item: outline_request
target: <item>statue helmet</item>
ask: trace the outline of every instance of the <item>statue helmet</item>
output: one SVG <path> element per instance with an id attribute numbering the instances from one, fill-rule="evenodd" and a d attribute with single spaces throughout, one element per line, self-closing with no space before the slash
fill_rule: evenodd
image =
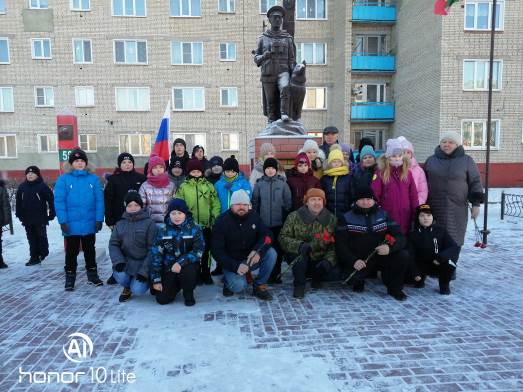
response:
<path id="1" fill-rule="evenodd" d="M 285 10 L 282 6 L 277 5 L 270 7 L 266 14 L 268 19 L 269 17 L 270 19 L 271 14 L 275 12 L 280 12 L 284 18 L 286 13 Z"/>

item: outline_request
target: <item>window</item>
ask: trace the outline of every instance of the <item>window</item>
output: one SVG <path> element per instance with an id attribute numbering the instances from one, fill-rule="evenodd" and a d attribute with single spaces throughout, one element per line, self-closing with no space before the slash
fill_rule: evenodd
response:
<path id="1" fill-rule="evenodd" d="M 115 64 L 147 64 L 147 41 L 127 40 L 115 40 L 114 43 L 114 48 Z"/>
<path id="2" fill-rule="evenodd" d="M 353 90 L 354 100 L 356 102 L 372 102 L 381 103 L 386 102 L 386 84 L 356 84 Z"/>
<path id="3" fill-rule="evenodd" d="M 29 7 L 32 9 L 47 9 L 48 7 L 48 0 L 29 0 Z"/>
<path id="4" fill-rule="evenodd" d="M 492 8 L 492 1 L 473 1 L 467 0 L 465 6 L 465 30 L 491 30 Z M 504 1 L 498 0 L 496 10 L 496 30 L 503 30 L 504 26 Z"/>
<path id="5" fill-rule="evenodd" d="M 112 6 L 113 16 L 136 17 L 146 17 L 146 0 L 112 0 Z"/>
<path id="6" fill-rule="evenodd" d="M 369 36 L 371 35 L 356 35 L 355 40 L 355 44 L 352 52 L 356 55 L 374 56 L 378 55 L 382 55 L 387 53 L 387 36 L 385 35 Z"/>
<path id="7" fill-rule="evenodd" d="M 39 152 L 47 153 L 50 152 L 56 152 L 58 151 L 57 146 L 57 135 L 55 134 L 40 134 L 39 136 L 38 134 L 39 148 Z"/>
<path id="8" fill-rule="evenodd" d="M 115 87 L 116 99 L 116 111 L 150 111 L 150 89 L 147 87 Z"/>
<path id="9" fill-rule="evenodd" d="M 51 59 L 51 41 L 48 37 L 43 39 L 32 39 L 32 58 L 35 59 Z"/>
<path id="10" fill-rule="evenodd" d="M 70 9 L 73 11 L 90 11 L 90 0 L 71 0 L 70 3 Z"/>
<path id="11" fill-rule="evenodd" d="M 486 149 L 486 143 L 487 133 L 486 120 L 462 120 L 462 142 L 465 149 Z M 499 149 L 500 131 L 500 120 L 492 120 L 490 146 L 495 149 Z"/>
<path id="12" fill-rule="evenodd" d="M 297 0 L 296 8 L 297 14 L 297 19 L 326 19 L 326 0 Z"/>
<path id="13" fill-rule="evenodd" d="M 306 94 L 303 106 L 303 110 L 321 110 L 326 109 L 326 88 L 312 88 L 306 87 Z"/>
<path id="14" fill-rule="evenodd" d="M 0 134 L 0 159 L 3 158 L 16 158 L 17 156 L 16 141 L 16 136 L 14 135 L 6 135 Z"/>
<path id="15" fill-rule="evenodd" d="M 359 146 L 360 140 L 365 137 L 371 139 L 374 144 L 376 150 L 383 150 L 384 148 L 385 130 L 379 130 L 368 129 L 364 130 L 359 130 L 351 131 L 352 141 L 353 146 Z"/>
<path id="16" fill-rule="evenodd" d="M 277 5 L 278 1 L 276 0 L 260 0 L 260 14 L 266 14 L 267 12 L 272 6 Z"/>
<path id="17" fill-rule="evenodd" d="M 53 87 L 35 87 L 35 106 L 38 107 L 53 107 L 54 105 L 54 92 Z"/>
<path id="18" fill-rule="evenodd" d="M 0 87 L 0 112 L 14 112 L 14 108 L 13 89 L 12 87 Z"/>
<path id="19" fill-rule="evenodd" d="M 472 91 L 484 91 L 488 90 L 489 74 L 489 68 L 490 60 L 464 60 L 463 67 L 463 90 Z M 493 90 L 501 90 L 501 86 L 502 68 L 503 64 L 501 60 L 494 60 L 493 67 Z"/>
<path id="20" fill-rule="evenodd" d="M 9 45 L 8 38 L 6 38 L 0 37 L 0 64 L 9 64 L 10 60 L 9 51 Z"/>
<path id="21" fill-rule="evenodd" d="M 90 86 L 76 86 L 75 89 L 75 99 L 76 107 L 90 107 L 94 106 L 94 87 Z"/>
<path id="22" fill-rule="evenodd" d="M 238 105 L 238 99 L 237 88 L 235 87 L 223 87 L 225 88 L 220 88 L 220 106 L 227 107 L 237 107 Z"/>
<path id="23" fill-rule="evenodd" d="M 170 0 L 170 8 L 171 16 L 176 17 L 201 17 L 201 11 L 200 0 Z"/>
<path id="24" fill-rule="evenodd" d="M 6 11 L 6 0 L 0 0 L 0 14 L 4 14 Z"/>
<path id="25" fill-rule="evenodd" d="M 199 65 L 203 64 L 203 42 L 187 42 L 171 41 L 171 65 Z"/>
<path id="26" fill-rule="evenodd" d="M 151 134 L 124 134 L 119 136 L 119 149 L 120 153 L 127 152 L 135 156 L 149 156 L 151 153 Z"/>
<path id="27" fill-rule="evenodd" d="M 298 63 L 301 63 L 302 61 L 306 61 L 307 65 L 322 65 L 326 64 L 326 43 L 298 43 L 297 46 L 297 52 L 296 58 Z"/>
<path id="28" fill-rule="evenodd" d="M 236 43 L 230 42 L 226 42 L 228 43 L 220 43 L 219 47 L 220 49 L 220 61 L 236 61 Z"/>
<path id="29" fill-rule="evenodd" d="M 218 12 L 223 13 L 235 13 L 235 0 L 218 0 Z"/>
<path id="30" fill-rule="evenodd" d="M 222 145 L 222 151 L 239 151 L 239 134 L 237 133 L 222 133 L 222 139 L 221 137 Z"/>
<path id="31" fill-rule="evenodd" d="M 204 87 L 174 87 L 173 90 L 173 97 L 172 97 L 174 104 L 173 110 L 178 111 L 205 111 Z"/>
<path id="32" fill-rule="evenodd" d="M 96 152 L 97 150 L 97 135 L 93 134 L 79 134 L 79 140 L 80 148 L 83 150 L 87 152 Z"/>
<path id="33" fill-rule="evenodd" d="M 191 151 L 194 146 L 199 145 L 203 146 L 205 150 L 206 148 L 206 135 L 202 133 L 172 133 L 171 136 L 173 141 L 177 138 L 181 138 L 185 140 L 187 145 L 187 151 Z"/>
<path id="34" fill-rule="evenodd" d="M 91 40 L 79 39 L 73 39 L 73 49 L 74 63 L 79 64 L 92 63 L 92 47 Z"/>

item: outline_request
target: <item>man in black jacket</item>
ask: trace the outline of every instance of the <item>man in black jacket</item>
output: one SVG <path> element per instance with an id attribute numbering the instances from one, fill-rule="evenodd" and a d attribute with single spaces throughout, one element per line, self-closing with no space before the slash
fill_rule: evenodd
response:
<path id="1" fill-rule="evenodd" d="M 402 292 L 405 272 L 408 262 L 409 255 L 404 249 L 407 240 L 401 233 L 399 225 L 388 217 L 387 213 L 377 206 L 371 187 L 365 186 L 356 191 L 356 201 L 352 209 L 344 214 L 340 220 L 336 235 L 336 253 L 339 262 L 348 274 L 357 271 L 351 280 L 353 284 L 353 291 L 358 292 L 364 291 L 364 279 L 377 270 L 382 270 L 382 279 L 387 288 L 388 294 L 401 302 L 408 297 Z M 366 261 L 367 257 L 376 250 L 375 255 Z"/>
<path id="2" fill-rule="evenodd" d="M 263 300 L 273 300 L 266 284 L 274 267 L 277 256 L 276 252 L 270 245 L 272 241 L 270 230 L 266 227 L 257 213 L 250 209 L 250 200 L 248 194 L 243 190 L 239 190 L 232 193 L 230 209 L 223 213 L 217 220 L 213 228 L 211 251 L 214 258 L 221 266 L 224 272 L 224 281 L 223 296 L 229 296 L 242 291 L 248 286 L 247 275 L 252 271 L 258 270 L 258 274 L 254 278 L 253 295 Z"/>
<path id="3" fill-rule="evenodd" d="M 4 181 L 0 179 L 0 268 L 8 268 L 7 264 L 4 261 L 2 254 L 2 227 L 11 223 L 12 222 L 11 211 L 10 203 L 7 189 Z"/>

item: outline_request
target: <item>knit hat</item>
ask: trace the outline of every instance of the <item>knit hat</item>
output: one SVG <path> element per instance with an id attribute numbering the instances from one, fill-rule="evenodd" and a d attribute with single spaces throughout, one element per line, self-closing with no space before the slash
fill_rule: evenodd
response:
<path id="1" fill-rule="evenodd" d="M 403 146 L 401 141 L 397 139 L 388 139 L 386 143 L 386 150 L 385 155 L 386 157 L 390 157 L 394 155 L 402 155 L 403 153 Z"/>
<path id="2" fill-rule="evenodd" d="M 165 161 L 160 157 L 156 155 L 152 155 L 154 156 L 151 156 L 148 162 L 148 174 L 152 174 L 152 169 L 156 166 L 160 165 L 161 166 L 165 169 L 166 168 Z"/>
<path id="3" fill-rule="evenodd" d="M 226 159 L 223 165 L 223 169 L 224 171 L 231 170 L 237 173 L 240 173 L 239 164 L 234 155 L 231 155 L 230 157 Z"/>
<path id="4" fill-rule="evenodd" d="M 86 164 L 88 163 L 88 159 L 86 153 L 82 150 L 79 148 L 72 150 L 71 152 L 68 160 L 69 164 L 71 164 L 76 160 L 83 160 Z"/>
<path id="5" fill-rule="evenodd" d="M 170 170 L 175 167 L 177 167 L 183 169 L 183 161 L 181 158 L 177 157 L 171 161 L 171 162 L 169 166 L 169 170 Z"/>
<path id="6" fill-rule="evenodd" d="M 183 214 L 189 215 L 190 213 L 189 209 L 185 201 L 185 200 L 179 198 L 175 198 L 170 201 L 170 202 L 167 209 L 166 216 L 170 215 L 171 212 L 175 210 L 178 211 L 185 213 Z"/>
<path id="7" fill-rule="evenodd" d="M 123 161 L 125 160 L 129 160 L 133 163 L 133 167 L 135 163 L 134 158 L 130 153 L 124 152 L 120 154 L 117 159 L 117 166 L 120 167 Z"/>
<path id="8" fill-rule="evenodd" d="M 278 163 L 277 159 L 273 158 L 268 158 L 264 161 L 263 168 L 264 173 L 266 169 L 270 167 L 274 168 L 277 172 L 278 168 Z"/>
<path id="9" fill-rule="evenodd" d="M 294 167 L 296 167 L 297 168 L 300 163 L 303 164 L 307 164 L 310 168 L 311 164 L 310 161 L 308 157 L 305 153 L 299 153 L 296 157 L 294 161 Z"/>
<path id="10" fill-rule="evenodd" d="M 419 217 L 420 213 L 425 213 L 433 215 L 432 208 L 427 204 L 422 204 L 416 208 L 416 221 Z"/>
<path id="11" fill-rule="evenodd" d="M 359 155 L 362 160 L 364 157 L 369 155 L 375 158 L 376 158 L 376 155 L 374 149 L 371 147 L 373 146 L 365 145 L 361 150 Z"/>
<path id="12" fill-rule="evenodd" d="M 462 142 L 461 134 L 455 131 L 446 131 L 441 133 L 440 138 L 440 143 L 444 141 L 445 140 L 450 140 L 454 142 L 459 146 Z"/>
<path id="13" fill-rule="evenodd" d="M 186 150 L 186 144 L 185 140 L 181 138 L 178 138 L 174 140 L 173 144 L 173 148 L 174 150 L 174 146 L 179 143 L 183 145 Z"/>
<path id="14" fill-rule="evenodd" d="M 338 128 L 334 126 L 328 126 L 324 128 L 323 133 L 324 135 L 329 133 L 338 134 L 339 132 Z"/>
<path id="15" fill-rule="evenodd" d="M 26 176 L 28 173 L 33 173 L 37 175 L 39 177 L 41 177 L 40 169 L 36 166 L 30 166 L 26 168 L 25 172 Z"/>
<path id="16" fill-rule="evenodd" d="M 375 199 L 375 196 L 373 191 L 371 187 L 367 185 L 363 185 L 359 187 L 358 187 L 355 192 L 355 196 L 354 200 L 357 200 L 365 198 Z"/>
<path id="17" fill-rule="evenodd" d="M 326 197 L 325 193 L 322 189 L 316 188 L 310 188 L 306 193 L 304 197 L 304 204 L 306 204 L 310 198 L 314 197 L 318 197 L 322 198 L 324 206 L 326 203 Z"/>
<path id="18" fill-rule="evenodd" d="M 124 199 L 124 204 L 127 208 L 128 203 L 135 202 L 138 204 L 143 208 L 144 203 L 139 193 L 135 190 L 129 190 L 126 195 Z"/>
<path id="19" fill-rule="evenodd" d="M 314 150 L 317 152 L 319 151 L 319 147 L 316 141 L 312 139 L 309 139 L 305 141 L 302 149 L 301 150 L 301 151 L 306 152 L 310 150 Z"/>
<path id="20" fill-rule="evenodd" d="M 232 193 L 230 201 L 230 205 L 239 204 L 251 204 L 251 202 L 249 196 L 245 190 L 241 189 L 238 190 Z"/>
<path id="21" fill-rule="evenodd" d="M 399 140 L 403 148 L 403 150 L 407 150 L 413 152 L 414 152 L 413 146 L 411 142 L 407 140 L 404 136 L 400 136 L 396 139 Z"/>
<path id="22" fill-rule="evenodd" d="M 195 145 L 193 148 L 191 158 L 195 158 L 195 154 L 198 149 L 201 149 L 205 155 L 205 150 L 203 146 L 199 145 Z"/>
<path id="23" fill-rule="evenodd" d="M 219 166 L 222 167 L 224 162 L 223 163 L 223 159 L 219 156 L 213 156 L 209 161 L 209 167 L 211 168 L 215 166 Z"/>
<path id="24" fill-rule="evenodd" d="M 187 163 L 186 168 L 186 172 L 190 174 L 190 172 L 194 170 L 199 170 L 203 175 L 204 171 L 204 167 L 203 162 L 197 159 L 190 159 Z"/>
<path id="25" fill-rule="evenodd" d="M 340 149 L 336 148 L 331 150 L 328 156 L 328 164 L 330 164 L 335 160 L 339 160 L 343 162 L 344 162 L 344 157 L 343 153 Z"/>
<path id="26" fill-rule="evenodd" d="M 265 158 L 265 156 L 269 153 L 276 154 L 276 150 L 274 146 L 270 143 L 263 143 L 260 147 L 260 153 L 259 151 L 260 157 Z"/>

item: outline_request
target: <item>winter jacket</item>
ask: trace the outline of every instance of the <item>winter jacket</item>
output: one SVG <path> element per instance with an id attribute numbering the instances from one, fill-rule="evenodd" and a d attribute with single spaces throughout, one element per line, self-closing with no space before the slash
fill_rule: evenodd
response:
<path id="1" fill-rule="evenodd" d="M 220 202 L 214 186 L 204 178 L 193 178 L 189 177 L 181 186 L 176 193 L 176 197 L 185 200 L 186 203 L 193 216 L 194 221 L 203 228 L 210 228 L 220 213 Z"/>
<path id="2" fill-rule="evenodd" d="M 124 262 L 125 266 L 124 271 L 129 275 L 136 277 L 138 274 L 144 277 L 148 277 L 151 254 L 151 249 L 154 243 L 157 230 L 155 222 L 151 219 L 148 211 L 143 209 L 134 213 L 125 212 L 120 220 L 116 224 L 112 232 L 109 244 L 109 253 L 113 267 Z"/>
<path id="3" fill-rule="evenodd" d="M 280 245 L 284 252 L 292 254 L 298 254 L 301 243 L 307 243 L 311 245 L 311 261 L 328 260 L 332 265 L 336 265 L 336 259 L 334 239 L 334 235 L 336 228 L 336 217 L 325 208 L 316 216 L 309 212 L 308 206 L 302 206 L 297 211 L 293 211 L 287 218 L 280 232 L 279 239 Z"/>
<path id="4" fill-rule="evenodd" d="M 326 204 L 326 208 L 338 218 L 350 209 L 351 201 L 351 180 L 349 174 L 337 176 L 331 176 L 324 174 L 321 180 L 321 187 L 325 192 L 327 201 Z M 334 182 L 335 178 L 337 182 Z"/>
<path id="5" fill-rule="evenodd" d="M 356 165 L 354 170 L 351 174 L 351 204 L 356 200 L 356 194 L 357 190 L 363 186 L 370 186 L 371 184 L 377 169 L 376 165 L 367 168 L 363 168 L 360 164 Z"/>
<path id="6" fill-rule="evenodd" d="M 170 182 L 174 184 L 176 191 L 186 179 L 186 176 L 182 174 L 182 175 L 176 177 L 171 174 L 168 173 L 168 175 Z"/>
<path id="7" fill-rule="evenodd" d="M 215 188 L 220 201 L 221 209 L 221 214 L 230 208 L 230 199 L 233 193 L 238 190 L 242 189 L 246 191 L 250 198 L 252 195 L 252 190 L 250 184 L 240 172 L 233 181 L 228 181 L 224 174 L 222 175 L 219 181 L 214 184 Z"/>
<path id="8" fill-rule="evenodd" d="M 376 177 L 372 182 L 371 186 L 377 201 L 380 206 L 389 214 L 392 219 L 400 225 L 403 234 L 407 235 L 410 231 L 413 220 L 415 214 L 415 210 L 418 205 L 418 193 L 412 175 L 409 170 L 406 180 L 401 180 L 400 175 L 400 170 L 392 166 L 390 178 L 388 183 L 384 183 L 381 171 L 377 170 Z"/>
<path id="9" fill-rule="evenodd" d="M 244 216 L 240 217 L 233 214 L 229 209 L 218 218 L 213 228 L 213 233 L 211 239 L 211 252 L 214 259 L 227 271 L 236 272 L 240 264 L 245 261 L 252 250 L 257 250 L 262 258 L 270 246 L 264 245 L 267 237 L 272 238 L 270 231 L 263 222 L 260 217 L 255 211 L 251 210 Z"/>
<path id="10" fill-rule="evenodd" d="M 205 248 L 205 244 L 202 229 L 193 220 L 189 213 L 187 214 L 186 219 L 180 226 L 175 226 L 167 215 L 165 219 L 165 227 L 158 230 L 152 251 L 152 257 L 150 277 L 153 283 L 161 283 L 161 277 L 162 273 L 170 270 L 175 263 L 179 263 L 182 267 L 192 263 L 199 263 Z"/>
<path id="11" fill-rule="evenodd" d="M 278 175 L 271 177 L 265 175 L 257 181 L 254 187 L 252 199 L 252 208 L 257 211 L 266 226 L 270 228 L 282 226 L 286 216 L 292 206 L 292 197 L 291 192 L 284 178 Z"/>
<path id="12" fill-rule="evenodd" d="M 429 193 L 428 201 L 433 211 L 433 215 L 438 224 L 446 228 L 450 235 L 459 246 L 463 246 L 468 217 L 468 201 L 474 206 L 479 206 L 483 201 L 483 190 L 478 169 L 472 157 L 466 154 L 461 145 L 450 155 L 445 154 L 438 145 L 434 154 L 427 159 L 424 167 L 427 177 Z"/>
<path id="13" fill-rule="evenodd" d="M 139 193 L 144 203 L 144 209 L 148 210 L 153 220 L 157 223 L 162 223 L 169 203 L 175 195 L 176 189 L 173 183 L 169 182 L 167 186 L 159 188 L 155 187 L 148 181 L 146 181 L 140 186 Z"/>
<path id="14" fill-rule="evenodd" d="M 0 179 L 0 227 L 6 225 L 10 224 L 12 222 L 11 209 L 10 202 L 7 190 L 4 181 Z"/>
<path id="15" fill-rule="evenodd" d="M 108 177 L 104 191 L 105 211 L 105 221 L 108 226 L 114 226 L 122 217 L 125 210 L 124 203 L 125 196 L 129 190 L 139 191 L 141 185 L 146 181 L 146 177 L 142 174 L 137 172 L 134 170 L 127 172 L 116 169 L 114 173 Z"/>
<path id="16" fill-rule="evenodd" d="M 45 184 L 40 176 L 36 180 L 23 182 L 18 188 L 16 195 L 16 210 L 15 214 L 24 226 L 37 226 L 48 225 L 48 222 L 55 218 L 54 196 L 51 190 L 46 183 Z"/>
<path id="17" fill-rule="evenodd" d="M 420 166 L 417 161 L 414 155 L 411 159 L 411 165 L 410 170 L 414 180 L 418 194 L 418 204 L 420 205 L 426 203 L 428 195 L 428 188 L 426 176 L 424 170 Z"/>
<path id="18" fill-rule="evenodd" d="M 434 224 L 429 227 L 423 227 L 419 225 L 409 234 L 409 250 L 412 256 L 418 265 L 425 264 L 433 265 L 433 259 L 441 263 L 445 263 L 450 260 L 455 263 L 457 262 L 460 250 L 456 243 L 450 236 L 444 227 Z"/>
<path id="19" fill-rule="evenodd" d="M 375 249 L 379 245 L 383 243 L 387 234 L 391 235 L 396 241 L 390 248 L 390 253 L 393 254 L 403 249 L 406 244 L 406 238 L 401 232 L 399 225 L 390 218 L 386 211 L 380 208 L 376 205 L 369 209 L 361 209 L 355 204 L 351 210 L 345 213 L 339 221 L 336 233 L 336 253 L 339 263 L 349 270 L 353 269 L 353 265 L 358 259 L 365 260 Z"/>
<path id="20" fill-rule="evenodd" d="M 296 210 L 303 206 L 305 193 L 312 188 L 321 188 L 321 184 L 318 178 L 314 176 L 312 171 L 310 168 L 308 173 L 304 174 L 300 173 L 296 168 L 291 168 L 287 173 L 287 183 L 291 191 L 292 199 L 292 210 Z"/>
<path id="21" fill-rule="evenodd" d="M 259 160 L 254 166 L 253 170 L 251 172 L 249 179 L 250 184 L 253 189 L 256 183 L 260 178 L 264 176 L 263 163 L 264 162 Z M 281 164 L 280 162 L 278 166 L 278 168 L 277 175 L 281 175 L 285 180 L 286 178 L 285 170 Z"/>

